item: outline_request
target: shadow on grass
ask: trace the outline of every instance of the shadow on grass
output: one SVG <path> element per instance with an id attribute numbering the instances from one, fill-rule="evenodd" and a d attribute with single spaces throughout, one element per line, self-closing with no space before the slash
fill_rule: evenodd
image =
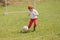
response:
<path id="1" fill-rule="evenodd" d="M 17 33 L 20 33 L 24 34 L 29 33 L 33 33 L 35 31 L 29 31 L 25 32 L 23 31 L 21 31 Z"/>
<path id="2" fill-rule="evenodd" d="M 60 37 L 60 33 L 56 34 Z"/>
<path id="3" fill-rule="evenodd" d="M 19 33 L 30 33 L 32 31 L 28 31 L 26 32 L 20 31 Z"/>

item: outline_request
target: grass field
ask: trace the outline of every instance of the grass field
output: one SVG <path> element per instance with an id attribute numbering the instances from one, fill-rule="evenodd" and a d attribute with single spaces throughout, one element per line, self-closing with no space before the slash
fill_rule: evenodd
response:
<path id="1" fill-rule="evenodd" d="M 37 5 L 37 9 L 40 15 L 37 17 L 39 17 L 38 20 L 38 25 L 36 29 L 36 32 L 32 32 L 33 28 L 32 26 L 30 30 L 28 33 L 24 33 L 20 31 L 22 31 L 22 27 L 25 25 L 28 25 L 29 21 L 29 19 L 28 12 L 23 13 L 25 12 L 21 13 L 9 14 L 5 15 L 3 14 L 4 12 L 4 7 L 1 8 L 0 6 L 0 40 L 60 40 L 60 1 L 49 1 L 47 2 L 38 2 Z M 12 8 L 14 8 L 13 6 Z M 14 11 L 13 9 L 12 11 Z M 22 7 L 23 7 L 23 6 L 22 5 Z"/>

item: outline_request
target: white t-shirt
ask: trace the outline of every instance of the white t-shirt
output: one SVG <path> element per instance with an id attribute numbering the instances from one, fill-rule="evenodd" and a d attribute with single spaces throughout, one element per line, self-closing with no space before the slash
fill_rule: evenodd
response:
<path id="1" fill-rule="evenodd" d="M 39 18 L 37 17 L 38 13 L 34 8 L 33 11 L 29 11 L 30 13 L 30 18 L 32 19 Z"/>

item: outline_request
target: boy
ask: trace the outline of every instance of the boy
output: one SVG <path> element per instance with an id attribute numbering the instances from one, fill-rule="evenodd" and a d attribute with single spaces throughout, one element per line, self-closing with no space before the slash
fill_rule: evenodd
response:
<path id="1" fill-rule="evenodd" d="M 33 31 L 37 30 L 36 29 L 37 23 L 37 19 L 38 17 L 37 16 L 39 15 L 37 11 L 36 11 L 32 5 L 28 6 L 28 8 L 30 17 L 30 21 L 28 27 L 29 30 L 32 25 L 33 22 L 34 24 L 34 30 Z"/>

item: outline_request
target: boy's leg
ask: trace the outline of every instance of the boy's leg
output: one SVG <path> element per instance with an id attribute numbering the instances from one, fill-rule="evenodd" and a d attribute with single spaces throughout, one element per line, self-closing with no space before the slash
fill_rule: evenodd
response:
<path id="1" fill-rule="evenodd" d="M 28 26 L 29 30 L 33 22 L 33 19 L 30 19 L 30 21 Z"/>
<path id="2" fill-rule="evenodd" d="M 37 19 L 34 19 L 34 32 L 36 29 L 37 23 Z"/>

